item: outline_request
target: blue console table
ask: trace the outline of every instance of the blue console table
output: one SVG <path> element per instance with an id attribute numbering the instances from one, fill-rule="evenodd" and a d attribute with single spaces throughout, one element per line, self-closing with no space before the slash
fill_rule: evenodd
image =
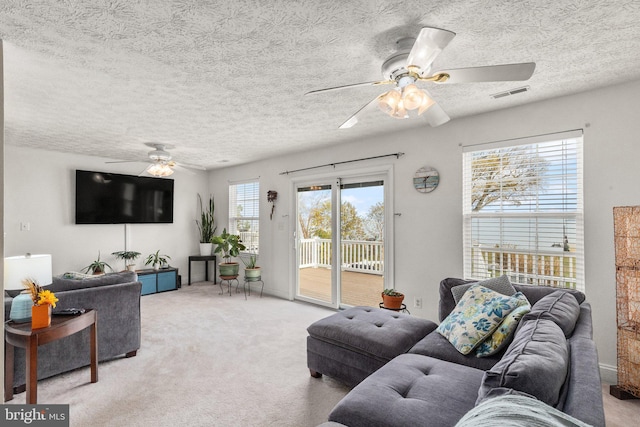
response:
<path id="1" fill-rule="evenodd" d="M 170 267 L 171 268 L 163 268 L 158 270 L 148 269 L 135 271 L 138 275 L 138 279 L 142 284 L 141 295 L 145 295 L 172 290 L 176 290 L 178 286 L 177 280 L 178 276 L 178 269 Z"/>

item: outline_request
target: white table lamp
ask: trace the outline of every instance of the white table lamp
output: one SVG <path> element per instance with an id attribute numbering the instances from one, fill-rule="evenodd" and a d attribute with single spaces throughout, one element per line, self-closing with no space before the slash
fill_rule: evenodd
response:
<path id="1" fill-rule="evenodd" d="M 52 281 L 52 263 L 50 254 L 28 254 L 21 256 L 8 257 L 4 258 L 4 289 L 9 291 L 26 290 L 22 282 L 25 279 L 31 279 L 41 286 L 49 285 Z M 10 319 L 16 322 L 26 322 L 31 320 L 31 307 L 33 304 L 31 297 L 28 293 L 21 293 L 13 298 L 10 314 Z"/>

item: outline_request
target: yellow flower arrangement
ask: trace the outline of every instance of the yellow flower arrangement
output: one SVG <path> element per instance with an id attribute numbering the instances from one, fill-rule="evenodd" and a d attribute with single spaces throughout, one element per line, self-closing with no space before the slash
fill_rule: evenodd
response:
<path id="1" fill-rule="evenodd" d="M 39 298 L 36 304 L 37 305 L 47 304 L 52 305 L 53 309 L 54 308 L 56 307 L 56 303 L 58 300 L 54 293 L 48 290 L 43 290 L 38 293 Z"/>
<path id="2" fill-rule="evenodd" d="M 35 305 L 39 305 L 48 304 L 55 308 L 56 306 L 56 302 L 60 300 L 55 296 L 55 294 L 49 290 L 45 290 L 32 279 L 25 279 L 21 282 L 28 290 L 33 301 Z"/>

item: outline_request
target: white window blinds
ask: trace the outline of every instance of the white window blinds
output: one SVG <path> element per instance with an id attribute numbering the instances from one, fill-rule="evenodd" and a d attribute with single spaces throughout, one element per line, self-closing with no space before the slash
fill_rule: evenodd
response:
<path id="1" fill-rule="evenodd" d="M 259 248 L 259 182 L 254 181 L 250 182 L 236 183 L 229 185 L 229 225 L 231 234 L 238 234 L 242 242 L 246 247 L 245 251 L 258 254 Z"/>
<path id="2" fill-rule="evenodd" d="M 584 290 L 582 170 L 582 133 L 548 135 L 542 138 L 518 140 L 516 145 L 499 144 L 470 147 L 463 154 L 464 273 L 467 278 L 484 279 L 506 274 L 513 283 L 566 287 Z"/>

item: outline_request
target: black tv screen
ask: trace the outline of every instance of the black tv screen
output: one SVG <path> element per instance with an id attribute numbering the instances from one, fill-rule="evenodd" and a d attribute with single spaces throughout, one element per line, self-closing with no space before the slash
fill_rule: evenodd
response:
<path id="1" fill-rule="evenodd" d="M 174 181 L 169 179 L 144 177 L 92 171 L 76 170 L 75 224 L 122 224 L 145 223 L 173 223 L 173 217 Z"/>

